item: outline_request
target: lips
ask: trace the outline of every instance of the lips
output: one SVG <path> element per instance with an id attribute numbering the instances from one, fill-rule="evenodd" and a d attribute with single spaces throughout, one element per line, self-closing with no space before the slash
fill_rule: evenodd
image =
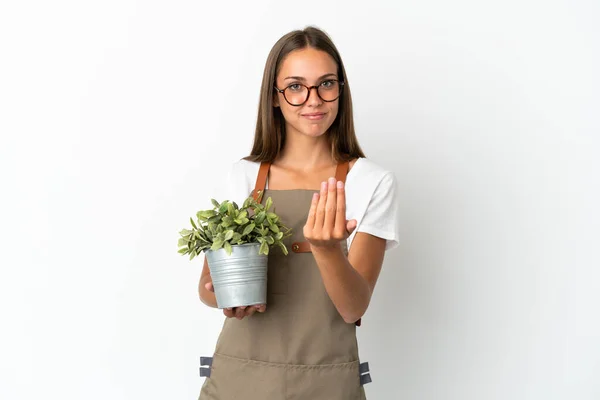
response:
<path id="1" fill-rule="evenodd" d="M 309 113 L 305 114 L 300 114 L 304 117 L 310 120 L 318 120 L 323 119 L 326 114 L 327 113 Z"/>

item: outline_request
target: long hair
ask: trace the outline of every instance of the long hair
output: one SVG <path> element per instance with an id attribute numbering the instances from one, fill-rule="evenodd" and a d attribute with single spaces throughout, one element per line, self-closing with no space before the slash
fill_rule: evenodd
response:
<path id="1" fill-rule="evenodd" d="M 254 141 L 251 154 L 243 159 L 260 162 L 265 161 L 270 162 L 274 161 L 283 149 L 286 140 L 285 121 L 279 107 L 274 107 L 274 98 L 276 77 L 286 56 L 293 51 L 309 47 L 328 53 L 337 64 L 339 80 L 344 82 L 339 100 L 338 115 L 326 134 L 330 144 L 333 158 L 337 162 L 350 160 L 365 156 L 359 145 L 355 134 L 350 86 L 340 54 L 330 38 L 324 31 L 314 27 L 308 27 L 303 30 L 295 30 L 283 36 L 275 43 L 268 56 L 265 66 L 262 82 Z"/>

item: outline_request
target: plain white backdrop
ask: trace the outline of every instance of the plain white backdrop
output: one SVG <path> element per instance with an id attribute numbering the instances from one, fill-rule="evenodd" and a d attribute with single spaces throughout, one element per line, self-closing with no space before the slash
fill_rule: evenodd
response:
<path id="1" fill-rule="evenodd" d="M 282 2 L 112 1 L 2 2 L 0 9 L 0 399 L 196 399 L 203 379 L 198 376 L 198 356 L 211 354 L 224 316 L 200 304 L 196 291 L 202 260 L 189 261 L 176 253 L 178 232 L 214 193 L 224 168 L 250 151 L 262 71 L 270 47 L 286 32 L 314 23 L 333 37 L 345 62 L 354 100 L 357 135 L 368 157 L 397 174 L 401 195 L 401 247 L 388 253 L 373 301 L 358 333 L 362 360 L 370 362 L 373 382 L 365 387 L 369 399 L 446 400 L 596 400 L 600 398 L 600 161 L 600 76 L 600 4 L 596 1 L 454 1 Z"/>

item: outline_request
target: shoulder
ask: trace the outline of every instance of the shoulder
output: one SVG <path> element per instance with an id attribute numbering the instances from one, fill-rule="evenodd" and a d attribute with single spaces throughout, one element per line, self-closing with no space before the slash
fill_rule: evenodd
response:
<path id="1" fill-rule="evenodd" d="M 259 171 L 258 170 L 260 166 L 260 162 L 256 162 L 247 160 L 243 158 L 233 162 L 231 165 L 231 170 L 236 172 L 243 173 L 248 172 Z"/>
<path id="2" fill-rule="evenodd" d="M 247 196 L 249 196 L 254 186 L 260 166 L 260 162 L 249 161 L 242 158 L 229 164 L 229 167 L 224 167 L 227 171 L 225 180 L 228 188 L 229 197 L 236 202 L 243 202 Z"/>
<path id="3" fill-rule="evenodd" d="M 367 158 L 360 158 L 356 160 L 349 173 L 347 179 L 348 186 L 365 186 L 374 188 L 381 183 L 388 185 L 393 184 L 395 178 L 392 171 L 382 166 Z"/>
<path id="4" fill-rule="evenodd" d="M 242 158 L 230 164 L 229 173 L 229 178 L 233 180 L 237 181 L 237 183 L 247 182 L 252 182 L 256 177 L 260 167 L 260 162 L 249 161 Z"/>

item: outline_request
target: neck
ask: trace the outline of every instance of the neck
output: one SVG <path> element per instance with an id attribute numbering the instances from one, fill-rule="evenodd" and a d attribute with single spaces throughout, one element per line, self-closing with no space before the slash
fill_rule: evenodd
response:
<path id="1" fill-rule="evenodd" d="M 274 163 L 287 168 L 298 170 L 313 170 L 328 167 L 335 163 L 331 150 L 330 143 L 325 134 L 317 137 L 313 137 L 288 131 L 286 138 L 286 142 L 282 151 Z"/>

